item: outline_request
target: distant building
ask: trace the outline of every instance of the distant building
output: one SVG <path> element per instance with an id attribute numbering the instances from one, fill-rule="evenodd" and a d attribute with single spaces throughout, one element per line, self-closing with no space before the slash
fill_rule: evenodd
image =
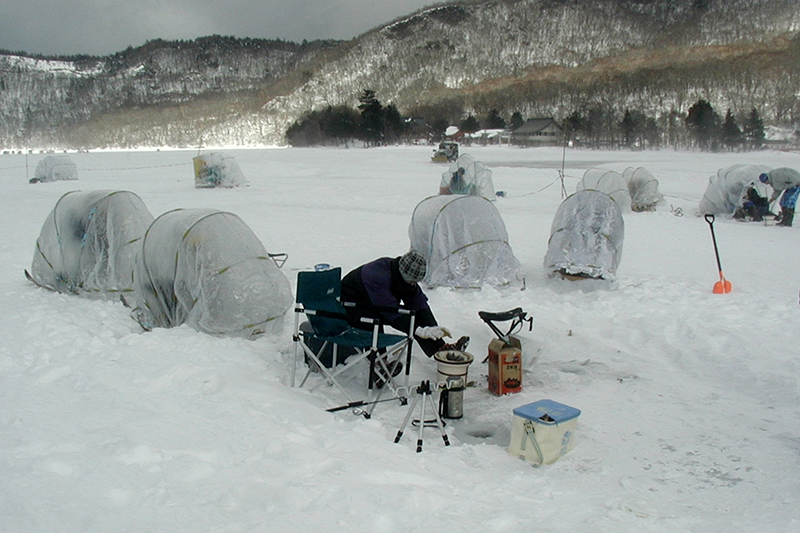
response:
<path id="1" fill-rule="evenodd" d="M 458 126 L 451 125 L 447 127 L 444 133 L 446 140 L 458 140 L 465 134 L 459 130 Z"/>
<path id="2" fill-rule="evenodd" d="M 564 131 L 562 126 L 551 117 L 546 118 L 541 118 L 529 119 L 521 126 L 511 132 L 511 144 L 523 146 L 553 146 L 562 144 L 564 136 Z"/>
<path id="3" fill-rule="evenodd" d="M 476 132 L 462 135 L 461 142 L 468 145 L 476 144 L 485 146 L 488 145 L 496 145 L 509 144 L 509 132 L 503 129 L 483 129 Z"/>

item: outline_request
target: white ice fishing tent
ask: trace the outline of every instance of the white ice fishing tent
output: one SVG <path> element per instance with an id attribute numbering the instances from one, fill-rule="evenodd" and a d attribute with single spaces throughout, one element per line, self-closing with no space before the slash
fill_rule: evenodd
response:
<path id="1" fill-rule="evenodd" d="M 625 178 L 617 172 L 610 170 L 595 168 L 591 168 L 586 170 L 583 177 L 576 187 L 576 191 L 587 190 L 596 190 L 605 193 L 615 201 L 623 213 L 631 211 L 631 198 Z"/>
<path id="2" fill-rule="evenodd" d="M 736 209 L 742 205 L 744 196 L 749 186 L 754 187 L 760 196 L 769 198 L 770 194 L 768 187 L 759 181 L 759 174 L 770 171 L 771 167 L 760 165 L 743 165 L 739 164 L 724 168 L 718 170 L 716 175 L 710 177 L 708 185 L 699 205 L 699 215 L 710 214 L 733 214 Z"/>
<path id="3" fill-rule="evenodd" d="M 201 154 L 193 158 L 193 162 L 196 188 L 214 188 L 219 187 L 230 188 L 245 185 L 248 183 L 235 159 L 231 156 L 216 152 Z"/>
<path id="4" fill-rule="evenodd" d="M 77 167 L 68 155 L 48 155 L 38 163 L 33 177 L 29 183 L 48 182 L 67 180 L 78 180 Z"/>
<path id="5" fill-rule="evenodd" d="M 636 212 L 649 211 L 655 211 L 657 205 L 663 198 L 658 189 L 659 184 L 656 178 L 649 171 L 642 167 L 629 167 L 624 170 L 622 175 L 626 182 L 631 199 L 631 209 Z"/>
<path id="6" fill-rule="evenodd" d="M 495 192 L 492 179 L 492 171 L 468 154 L 462 154 L 442 175 L 440 186 L 440 192 L 447 194 L 459 194 L 481 196 L 490 199 L 495 199 Z"/>
<path id="7" fill-rule="evenodd" d="M 459 288 L 474 288 L 487 284 L 495 286 L 505 285 L 515 280 L 520 265 L 509 244 L 505 225 L 499 212 L 492 202 L 480 196 L 452 195 L 440 195 L 427 198 L 419 203 L 414 210 L 409 228 L 411 247 L 424 255 L 428 262 L 427 273 L 424 282 L 431 286 L 443 286 Z"/>
<path id="8" fill-rule="evenodd" d="M 185 323 L 199 331 L 216 335 L 252 338 L 266 331 L 291 306 L 292 296 L 288 280 L 267 252 L 261 242 L 240 217 L 228 212 L 205 209 L 177 209 L 160 215 L 150 226 L 144 236 L 136 266 L 134 292 L 137 306 L 133 315 L 145 329 L 175 327 Z"/>
<path id="9" fill-rule="evenodd" d="M 59 292 L 119 299 L 119 294 L 132 291 L 135 260 L 141 238 L 153 220 L 152 215 L 138 196 L 128 191 L 99 191 L 75 191 L 67 193 L 60 198 L 44 223 L 37 241 L 30 273 L 30 277 L 35 283 Z"/>
<path id="10" fill-rule="evenodd" d="M 616 272 L 621 259 L 624 235 L 624 223 L 621 210 L 616 202 L 605 193 L 593 190 L 584 190 L 575 193 L 564 200 L 557 210 L 552 225 L 544 266 L 549 272 L 571 278 L 594 278 L 610 280 L 616 279 Z"/>

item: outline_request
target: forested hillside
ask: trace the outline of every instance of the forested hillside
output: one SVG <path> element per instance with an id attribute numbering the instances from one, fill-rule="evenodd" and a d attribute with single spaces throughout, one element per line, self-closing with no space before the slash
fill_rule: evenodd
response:
<path id="1" fill-rule="evenodd" d="M 0 145 L 21 146 L 58 146 L 81 147 L 147 145 L 147 140 L 129 141 L 124 130 L 128 123 L 139 122 L 146 128 L 165 128 L 161 135 L 162 142 L 172 138 L 193 138 L 192 145 L 202 134 L 202 122 L 189 125 L 181 123 L 180 116 L 191 107 L 207 111 L 203 121 L 217 122 L 231 118 L 216 110 L 224 102 L 252 103 L 255 92 L 284 78 L 298 66 L 314 57 L 319 51 L 336 44 L 323 42 L 298 44 L 285 42 L 212 36 L 190 41 L 151 41 L 138 48 L 131 48 L 108 57 L 90 57 L 46 58 L 7 53 L 0 55 Z M 102 142 L 86 135 L 81 126 L 92 120 L 106 120 L 108 127 Z"/>
<path id="2" fill-rule="evenodd" d="M 526 117 L 552 116 L 561 121 L 576 113 L 593 114 L 617 122 L 631 109 L 653 119 L 665 132 L 702 98 L 723 114 L 729 109 L 740 118 L 756 109 L 766 124 L 794 124 L 800 116 L 800 11 L 795 0 L 493 0 L 442 4 L 389 23 L 348 42 L 307 44 L 273 43 L 267 52 L 247 46 L 220 47 L 201 40 L 190 43 L 154 43 L 107 58 L 48 61 L 6 55 L 0 58 L 0 144 L 58 143 L 67 147 L 241 145 L 284 144 L 286 129 L 307 111 L 340 105 L 356 106 L 363 90 L 372 90 L 382 102 L 393 104 L 404 115 L 455 122 L 470 114 L 481 116 L 495 110 L 507 118 L 516 112 Z"/>

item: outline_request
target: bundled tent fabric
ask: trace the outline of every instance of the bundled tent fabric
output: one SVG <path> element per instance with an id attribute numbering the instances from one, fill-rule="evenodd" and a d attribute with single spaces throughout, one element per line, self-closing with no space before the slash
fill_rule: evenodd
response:
<path id="1" fill-rule="evenodd" d="M 636 212 L 649 211 L 655 211 L 657 205 L 663 198 L 658 189 L 658 181 L 649 171 L 642 167 L 635 168 L 629 167 L 623 171 L 623 177 L 626 181 L 631 199 L 631 209 Z"/>
<path id="2" fill-rule="evenodd" d="M 60 198 L 44 223 L 37 242 L 29 278 L 37 284 L 59 292 L 111 298 L 119 298 L 119 293 L 132 292 L 134 267 L 140 241 L 154 218 L 138 196 L 128 191 L 101 191 L 75 191 L 67 193 Z"/>
<path id="3" fill-rule="evenodd" d="M 573 279 L 584 278 L 592 278 L 614 280 L 621 259 L 624 235 L 624 223 L 621 210 L 616 202 L 605 193 L 593 190 L 584 190 L 575 193 L 564 200 L 557 210 L 552 224 L 548 248 L 544 261 L 544 267 L 553 274 L 559 273 L 565 277 Z"/>
<path id="4" fill-rule="evenodd" d="M 480 196 L 490 199 L 496 198 L 492 179 L 492 171 L 468 154 L 462 154 L 442 175 L 442 179 L 440 183 L 440 194 L 458 194 Z"/>
<path id="5" fill-rule="evenodd" d="M 739 164 L 724 168 L 718 170 L 716 175 L 710 177 L 708 185 L 699 205 L 699 215 L 712 214 L 733 214 L 744 202 L 749 188 L 755 189 L 761 197 L 770 197 L 768 187 L 759 181 L 759 175 L 772 169 L 762 165 L 743 165 Z"/>
<path id="6" fill-rule="evenodd" d="M 451 195 L 441 195 L 427 198 L 418 204 L 414 210 L 409 228 L 411 247 L 424 255 L 428 263 L 424 282 L 431 286 L 443 286 L 459 288 L 474 288 L 487 284 L 495 286 L 507 285 L 515 279 L 520 265 L 509 244 L 507 231 L 499 212 L 493 203 L 487 199 L 479 196 Z"/>
<path id="7" fill-rule="evenodd" d="M 221 153 L 211 152 L 212 153 L 201 154 L 193 158 L 193 162 L 196 188 L 214 188 L 219 187 L 230 188 L 248 184 L 238 164 L 232 156 L 228 156 Z"/>
<path id="8" fill-rule="evenodd" d="M 29 182 L 32 183 L 74 180 L 78 179 L 77 167 L 67 155 L 49 155 L 39 162 L 35 171 L 34 176 Z"/>
<path id="9" fill-rule="evenodd" d="M 587 190 L 596 190 L 605 193 L 615 201 L 622 212 L 627 212 L 631 211 L 631 195 L 624 177 L 617 172 L 610 170 L 595 168 L 590 168 L 585 172 L 583 177 L 576 187 L 576 191 Z"/>
<path id="10" fill-rule="evenodd" d="M 266 331 L 269 325 L 284 314 L 293 301 L 288 280 L 251 229 L 237 216 L 228 212 L 205 209 L 178 209 L 162 214 L 152 223 L 145 234 L 136 264 L 134 292 L 137 306 L 132 316 L 146 329 L 175 327 L 185 323 L 199 331 L 216 335 L 252 338 Z"/>

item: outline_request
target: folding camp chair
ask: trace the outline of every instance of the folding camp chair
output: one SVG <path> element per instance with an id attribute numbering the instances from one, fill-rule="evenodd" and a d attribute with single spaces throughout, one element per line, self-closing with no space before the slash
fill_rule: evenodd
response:
<path id="1" fill-rule="evenodd" d="M 521 330 L 524 323 L 528 323 L 529 332 L 533 329 L 534 317 L 528 317 L 526 312 L 519 307 L 513 309 L 503 312 L 497 312 L 479 311 L 478 315 L 490 328 L 497 336 L 497 337 L 507 345 L 512 345 L 512 335 Z M 505 334 L 494 322 L 506 322 L 512 321 Z M 483 362 L 486 363 L 489 359 L 488 355 Z"/>
<path id="2" fill-rule="evenodd" d="M 529 331 L 533 329 L 534 318 L 530 317 L 519 307 L 510 310 L 503 312 L 495 312 L 479 311 L 478 315 L 490 328 L 497 336 L 501 340 L 508 343 L 511 335 L 522 329 L 523 323 L 528 322 Z M 494 322 L 505 322 L 512 321 L 505 334 Z"/>
<path id="3" fill-rule="evenodd" d="M 365 359 L 369 361 L 368 392 L 370 400 L 379 381 L 385 381 L 384 391 L 388 387 L 394 395 L 405 399 L 407 394 L 414 324 L 414 312 L 406 309 L 370 308 L 373 316 L 375 310 L 411 315 L 409 331 L 403 335 L 384 333 L 381 319 L 361 315 L 353 303 L 342 303 L 339 299 L 341 288 L 341 267 L 320 271 L 298 272 L 295 314 L 295 330 L 293 338 L 295 345 L 295 356 L 290 385 L 295 386 L 296 371 L 301 351 L 305 355 L 309 368 L 300 386 L 304 385 L 311 373 L 316 369 L 325 378 L 311 388 L 312 392 L 324 382 L 340 390 L 348 402 L 354 403 L 351 397 L 337 378 Z M 368 330 L 351 326 L 344 306 L 349 306 L 352 315 L 359 316 L 360 321 Z M 406 358 L 402 386 L 392 375 L 402 362 L 402 356 L 405 352 Z M 328 365 L 323 363 L 323 351 L 330 349 L 333 355 Z M 300 324 L 300 314 L 307 316 L 307 323 Z M 339 351 L 344 353 L 343 361 L 338 361 Z"/>

